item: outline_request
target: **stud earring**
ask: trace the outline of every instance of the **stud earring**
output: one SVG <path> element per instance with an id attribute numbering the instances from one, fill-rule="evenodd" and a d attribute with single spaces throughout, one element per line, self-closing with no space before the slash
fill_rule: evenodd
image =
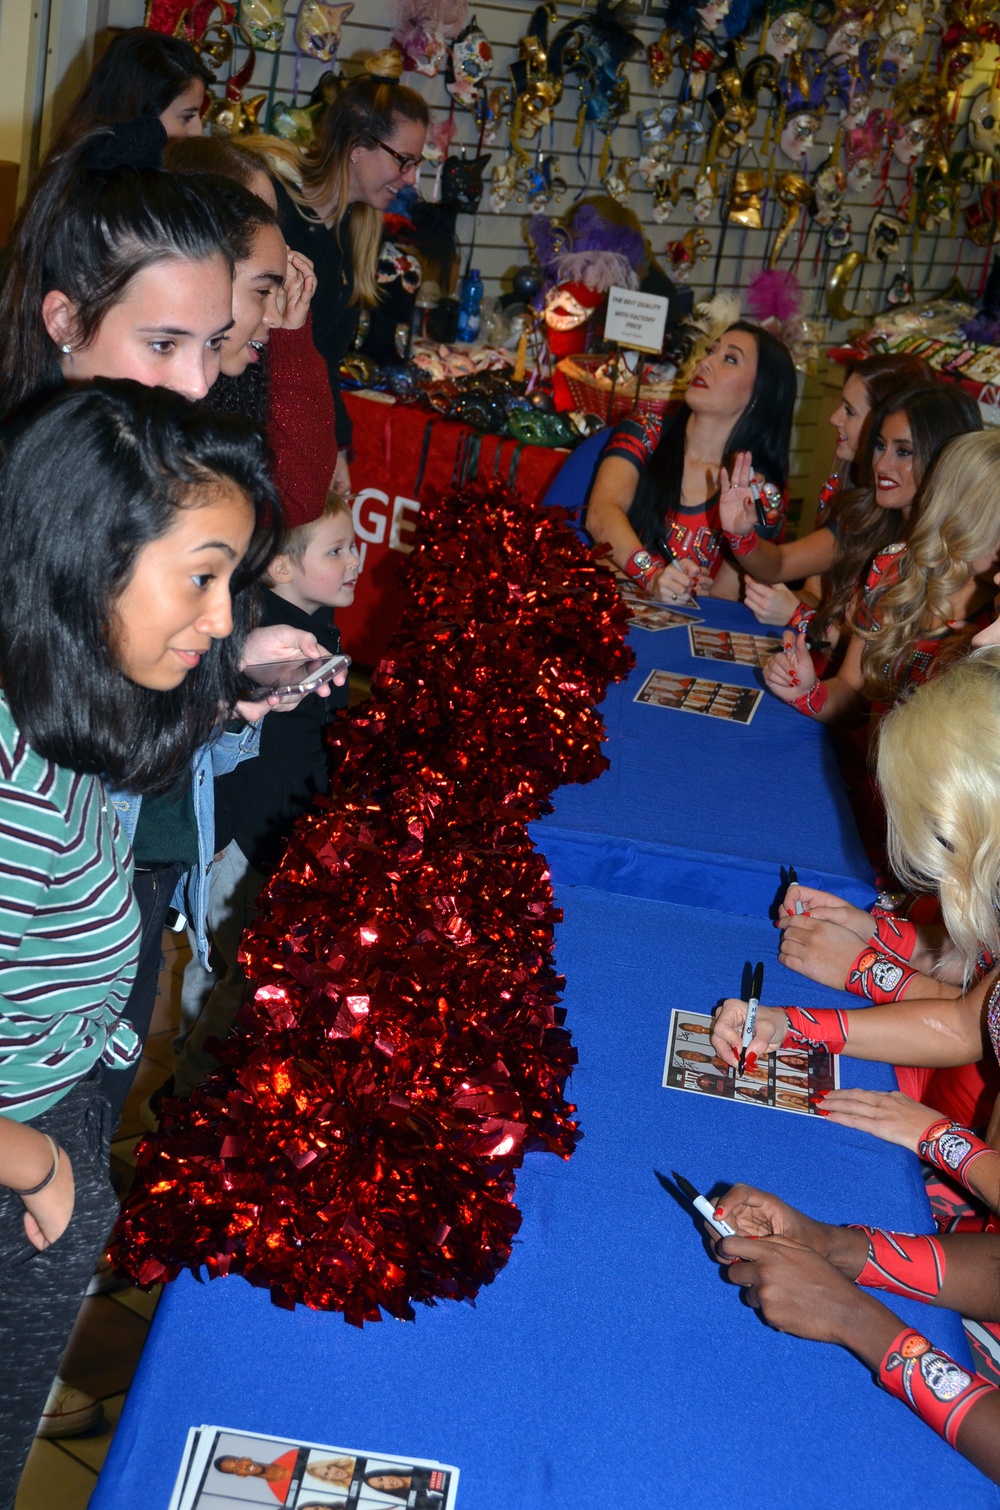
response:
<path id="1" fill-rule="evenodd" d="M 60 350 L 63 354 L 67 355 L 71 354 L 72 350 L 71 344 L 67 342 L 61 345 Z"/>

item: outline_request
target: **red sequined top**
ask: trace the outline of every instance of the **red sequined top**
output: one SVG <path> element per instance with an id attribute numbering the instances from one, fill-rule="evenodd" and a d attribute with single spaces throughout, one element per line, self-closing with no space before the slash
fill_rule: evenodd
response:
<path id="1" fill-rule="evenodd" d="M 334 408 L 325 364 L 313 343 L 311 314 L 301 330 L 277 329 L 271 333 L 268 352 L 270 399 L 267 435 L 276 459 L 274 478 L 289 528 L 313 521 L 321 515 L 339 452 L 334 432 Z"/>
<path id="2" fill-rule="evenodd" d="M 703 503 L 693 506 L 677 505 L 662 519 L 655 540 L 643 539 L 644 548 L 662 552 L 672 559 L 691 558 L 715 577 L 723 560 L 723 535 L 719 513 L 719 499 L 717 493 Z M 613 456 L 626 460 L 642 472 L 659 443 L 663 421 L 660 414 L 638 413 L 616 425 L 600 457 L 600 462 Z M 775 540 L 780 539 L 784 529 L 788 498 L 784 496 L 776 505 L 765 504 L 767 525 L 754 527 L 761 538 Z"/>

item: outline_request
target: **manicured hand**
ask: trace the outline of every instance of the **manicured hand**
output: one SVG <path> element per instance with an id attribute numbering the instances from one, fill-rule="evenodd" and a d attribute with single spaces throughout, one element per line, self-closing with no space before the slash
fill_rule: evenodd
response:
<path id="1" fill-rule="evenodd" d="M 778 960 L 787 967 L 815 981 L 838 990 L 845 990 L 847 977 L 851 966 L 860 953 L 862 943 L 855 932 L 838 924 L 803 915 L 779 920 L 782 933 Z"/>
<path id="2" fill-rule="evenodd" d="M 732 476 L 728 473 L 725 467 L 720 468 L 719 481 L 719 515 L 723 530 L 730 534 L 741 536 L 750 533 L 756 521 L 756 513 L 750 487 L 754 477 L 751 453 L 742 451 L 734 458 Z"/>
<path id="3" fill-rule="evenodd" d="M 669 562 L 652 580 L 650 593 L 664 603 L 690 603 L 699 571 L 696 564 L 682 558 Z"/>
<path id="4" fill-rule="evenodd" d="M 770 656 L 763 670 L 764 680 L 770 691 L 787 703 L 791 703 L 811 690 L 818 680 L 809 650 L 805 640 L 805 634 L 799 631 L 786 631 L 783 637 L 785 649 Z"/>
<path id="5" fill-rule="evenodd" d="M 828 1092 L 817 1108 L 821 1115 L 838 1124 L 862 1131 L 915 1152 L 924 1132 L 943 1114 L 898 1092 L 874 1092 L 848 1088 Z"/>
<path id="6" fill-rule="evenodd" d="M 778 928 L 786 927 L 789 920 L 806 913 L 811 917 L 836 924 L 854 933 L 860 943 L 869 942 L 875 935 L 875 920 L 870 913 L 847 902 L 836 895 L 801 883 L 792 883 L 788 888 L 779 909 Z M 802 903 L 802 913 L 796 913 L 796 902 Z"/>
<path id="7" fill-rule="evenodd" d="M 802 601 L 784 584 L 769 584 L 758 582 L 749 576 L 745 578 L 744 597 L 746 605 L 760 623 L 777 626 L 787 625 Z"/>
<path id="8" fill-rule="evenodd" d="M 841 1229 L 815 1221 L 770 1193 L 739 1182 L 718 1199 L 716 1214 L 735 1228 L 739 1236 L 761 1238 L 780 1236 L 811 1248 L 823 1257 L 828 1259 L 833 1237 Z"/>
<path id="9" fill-rule="evenodd" d="M 747 1003 L 739 999 L 726 999 L 717 1010 L 714 1018 L 711 1041 L 716 1053 L 729 1065 L 734 1066 L 738 1064 Z M 787 1015 L 780 1009 L 761 1006 L 758 1010 L 754 1037 L 748 1047 L 747 1064 L 780 1047 L 788 1029 Z"/>

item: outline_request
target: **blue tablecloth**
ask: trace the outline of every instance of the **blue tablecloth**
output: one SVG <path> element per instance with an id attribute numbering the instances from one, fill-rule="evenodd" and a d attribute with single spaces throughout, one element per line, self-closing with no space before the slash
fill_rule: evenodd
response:
<path id="1" fill-rule="evenodd" d="M 612 687 L 601 709 L 606 724 L 611 767 L 596 783 L 565 787 L 556 795 L 554 812 L 533 827 L 533 835 L 559 881 L 627 894 L 751 914 L 765 913 L 777 897 L 780 868 L 793 863 L 801 880 L 822 886 L 866 907 L 873 899 L 872 875 L 842 786 L 827 731 L 765 693 L 749 726 L 634 702 L 634 698 L 652 668 L 663 669 L 744 686 L 764 686 L 758 670 L 738 664 L 692 657 L 686 627 L 657 631 L 631 631 L 638 664 L 626 682 Z M 760 625 L 743 605 L 705 599 L 697 616 L 710 626 L 760 634 L 778 634 Z"/>
<path id="2" fill-rule="evenodd" d="M 929 1212 L 916 1160 L 901 1150 L 817 1119 L 713 1101 L 660 1087 L 670 1008 L 705 1011 L 738 988 L 744 960 L 766 959 L 765 1000 L 829 1004 L 833 994 L 783 971 L 775 960 L 776 934 L 768 921 L 563 885 L 556 957 L 568 980 L 565 1003 L 581 1060 L 571 1086 L 586 1136 L 572 1161 L 529 1155 L 517 1188 L 524 1221 L 512 1260 L 474 1308 L 449 1304 L 419 1312 L 415 1325 L 387 1321 L 357 1332 L 335 1315 L 280 1311 L 242 1280 L 178 1281 L 164 1295 L 90 1510 L 164 1510 L 189 1426 L 206 1422 L 453 1462 L 461 1468 L 461 1510 L 580 1510 L 583 1506 L 760 1507 L 882 1507 L 886 1510 L 998 1507 L 1000 1492 L 874 1384 L 863 1367 L 843 1351 L 771 1333 L 707 1257 L 697 1218 L 661 1190 L 653 1171 L 677 1168 L 707 1191 L 740 1177 L 776 1191 L 819 1217 L 928 1231 Z M 959 1357 L 968 1358 L 957 1317 L 901 1302 L 898 1311 Z M 844 1082 L 890 1089 L 889 1069 L 844 1060 Z"/>

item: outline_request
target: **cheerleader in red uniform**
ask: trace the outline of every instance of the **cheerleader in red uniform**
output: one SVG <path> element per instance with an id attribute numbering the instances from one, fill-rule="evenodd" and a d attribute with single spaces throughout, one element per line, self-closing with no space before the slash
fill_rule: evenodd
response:
<path id="1" fill-rule="evenodd" d="M 862 447 L 867 417 L 884 401 L 914 387 L 931 385 L 935 379 L 931 368 L 919 358 L 904 356 L 871 356 L 849 367 L 839 403 L 829 419 L 837 436 L 833 468 L 820 494 L 815 529 L 801 538 L 776 544 L 752 532 L 752 521 L 733 509 L 732 500 L 719 499 L 724 530 L 733 535 L 730 545 L 740 554 L 740 565 L 745 574 L 745 602 L 760 622 L 782 626 L 808 622 L 830 595 L 830 574 L 837 559 L 849 555 L 853 564 L 860 546 L 868 552 L 854 567 L 856 585 L 881 543 L 889 544 L 887 516 L 874 499 L 851 498 L 851 514 L 860 507 L 868 514 L 867 522 L 853 516 L 848 531 L 840 530 L 839 514 L 858 483 L 855 459 Z M 820 637 L 830 639 L 839 632 L 824 613 Z M 803 587 L 795 592 L 784 583 L 803 581 Z"/>
<path id="2" fill-rule="evenodd" d="M 734 600 L 738 596 L 739 576 L 733 563 L 726 559 L 719 509 L 719 482 L 721 466 L 737 453 L 750 450 L 764 479 L 776 488 L 761 532 L 778 537 L 783 529 L 788 500 L 784 497 L 796 377 L 788 350 L 764 329 L 740 320 L 724 332 L 697 365 L 680 409 L 661 425 L 659 416 L 626 420 L 614 429 L 597 467 L 586 506 L 585 525 L 593 540 L 610 544 L 613 561 L 643 591 L 664 602 L 686 601 L 695 590 Z"/>

